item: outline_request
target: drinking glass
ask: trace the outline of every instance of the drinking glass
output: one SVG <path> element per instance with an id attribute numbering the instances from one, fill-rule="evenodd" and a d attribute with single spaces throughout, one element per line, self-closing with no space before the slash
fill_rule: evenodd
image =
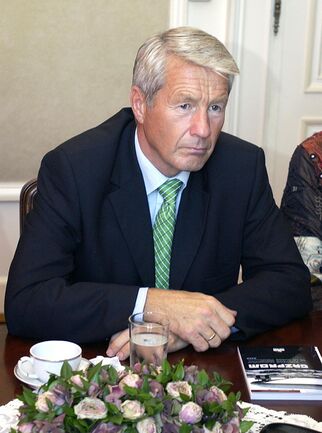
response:
<path id="1" fill-rule="evenodd" d="M 130 345 L 130 366 L 133 367 L 136 363 L 141 362 L 150 363 L 159 366 L 161 365 L 163 360 L 167 358 L 167 352 L 169 333 L 169 320 L 165 314 L 157 312 L 147 311 L 149 312 L 141 312 L 130 316 L 129 321 Z"/>

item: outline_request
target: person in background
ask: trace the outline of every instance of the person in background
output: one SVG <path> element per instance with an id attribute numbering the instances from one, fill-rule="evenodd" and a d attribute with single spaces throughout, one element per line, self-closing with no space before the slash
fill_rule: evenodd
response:
<path id="1" fill-rule="evenodd" d="M 233 58 L 221 42 L 203 31 L 188 27 L 179 27 L 151 37 L 140 47 L 135 60 L 130 98 L 132 108 L 125 108 L 102 124 L 71 139 L 48 153 L 43 159 L 38 176 L 38 190 L 34 208 L 28 216 L 10 269 L 5 302 L 9 334 L 40 339 L 62 338 L 80 342 L 109 339 L 107 354 L 126 358 L 129 353 L 127 321 L 130 314 L 140 310 L 165 312 L 169 317 L 171 334 L 170 350 L 177 350 L 191 343 L 197 352 L 217 347 L 229 337 L 246 338 L 286 323 L 309 312 L 311 308 L 309 275 L 282 215 L 274 202 L 265 167 L 264 154 L 261 148 L 222 131 L 230 90 L 238 68 Z M 241 266 L 243 282 L 237 283 Z"/>
<path id="2" fill-rule="evenodd" d="M 321 283 L 322 279 L 322 130 L 309 137 L 296 147 L 290 162 L 288 176 L 281 203 L 281 209 L 286 218 L 291 226 L 291 230 L 304 262 L 308 267 L 312 277 L 312 282 L 316 282 Z"/>

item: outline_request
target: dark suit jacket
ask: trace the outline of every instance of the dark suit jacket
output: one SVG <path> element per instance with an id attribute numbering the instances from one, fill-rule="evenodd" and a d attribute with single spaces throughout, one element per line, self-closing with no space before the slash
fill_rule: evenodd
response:
<path id="1" fill-rule="evenodd" d="M 10 271 L 7 288 L 5 313 L 10 333 L 39 339 L 64 338 L 80 342 L 104 339 L 127 327 L 127 319 L 133 309 L 139 287 L 154 287 L 154 259 L 152 227 L 143 179 L 136 158 L 134 144 L 135 124 L 131 109 L 124 109 L 101 125 L 70 140 L 47 154 L 43 159 L 38 178 L 38 192 L 34 209 L 28 216 Z M 246 337 L 306 314 L 311 307 L 309 276 L 286 225 L 273 199 L 266 172 L 263 152 L 260 148 L 222 132 L 213 154 L 202 170 L 191 174 L 180 204 L 174 236 L 170 278 L 171 289 L 203 292 L 214 296 L 227 306 L 238 311 L 236 324 Z M 243 283 L 237 285 L 240 263 L 243 270 Z"/>

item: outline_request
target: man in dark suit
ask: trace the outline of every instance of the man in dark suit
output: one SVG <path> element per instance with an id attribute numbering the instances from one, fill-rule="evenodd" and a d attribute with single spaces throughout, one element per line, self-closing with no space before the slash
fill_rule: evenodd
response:
<path id="1" fill-rule="evenodd" d="M 308 312 L 311 307 L 309 276 L 285 223 L 273 199 L 266 172 L 263 151 L 258 147 L 222 132 L 226 106 L 234 74 L 239 71 L 232 57 L 217 39 L 199 30 L 188 28 L 176 28 L 151 38 L 140 48 L 134 67 L 131 101 L 132 109 L 124 109 L 101 125 L 70 140 L 47 154 L 43 160 L 38 177 L 38 191 L 34 209 L 28 216 L 10 271 L 6 295 L 6 317 L 10 334 L 41 339 L 63 338 L 81 342 L 110 339 L 107 353 L 125 358 L 128 354 L 127 318 L 132 312 L 143 309 L 164 311 L 169 316 L 172 335 L 170 351 L 191 343 L 198 352 L 217 346 L 234 332 L 236 336 L 247 337 L 285 323 Z M 173 211 L 176 220 L 172 242 L 170 266 L 165 284 L 155 284 L 158 261 L 154 252 L 156 245 L 153 232 L 164 200 L 160 188 L 169 179 L 177 179 L 178 189 Z M 240 265 L 242 270 L 242 282 L 238 284 Z"/>

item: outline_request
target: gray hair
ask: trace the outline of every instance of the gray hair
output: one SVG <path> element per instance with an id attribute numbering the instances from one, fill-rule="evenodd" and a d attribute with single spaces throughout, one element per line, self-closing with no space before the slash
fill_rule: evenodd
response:
<path id="1" fill-rule="evenodd" d="M 148 103 L 152 103 L 153 98 L 157 91 L 163 87 L 165 79 L 166 62 L 169 55 L 174 55 L 179 57 L 186 61 L 211 70 L 228 78 L 229 84 L 229 92 L 232 86 L 234 75 L 238 74 L 239 70 L 233 58 L 224 45 L 215 37 L 201 30 L 190 27 L 176 27 L 151 37 L 139 48 L 134 64 L 132 84 L 138 86 L 144 93 Z"/>

